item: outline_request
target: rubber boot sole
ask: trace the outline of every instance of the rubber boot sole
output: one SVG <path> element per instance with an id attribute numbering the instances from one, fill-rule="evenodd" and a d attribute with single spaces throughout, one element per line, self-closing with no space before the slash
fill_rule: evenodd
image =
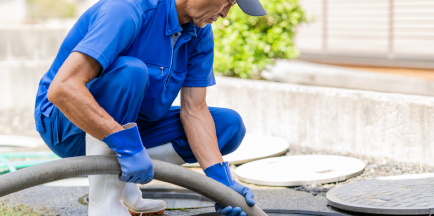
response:
<path id="1" fill-rule="evenodd" d="M 156 212 L 144 213 L 140 213 L 132 212 L 130 209 L 129 211 L 131 215 L 136 216 L 149 216 L 160 215 L 164 214 L 165 210 L 166 209 Z"/>

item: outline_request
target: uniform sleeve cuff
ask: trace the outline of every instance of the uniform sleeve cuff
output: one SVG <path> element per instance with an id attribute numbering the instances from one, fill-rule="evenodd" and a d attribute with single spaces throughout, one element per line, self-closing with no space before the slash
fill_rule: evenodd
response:
<path id="1" fill-rule="evenodd" d="M 216 81 L 214 80 L 185 80 L 183 84 L 183 87 L 207 87 L 212 86 L 216 84 Z"/>
<path id="2" fill-rule="evenodd" d="M 108 66 L 107 60 L 104 57 L 104 56 L 99 53 L 85 47 L 78 46 L 71 52 L 79 52 L 87 55 L 93 58 L 99 62 L 103 69 L 103 72 Z"/>

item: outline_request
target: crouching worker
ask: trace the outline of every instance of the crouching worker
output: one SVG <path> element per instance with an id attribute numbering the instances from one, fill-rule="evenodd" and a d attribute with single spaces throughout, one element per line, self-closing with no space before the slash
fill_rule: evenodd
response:
<path id="1" fill-rule="evenodd" d="M 221 157 L 236 150 L 245 135 L 245 127 L 238 113 L 232 110 L 206 106 L 206 87 L 214 85 L 213 63 L 214 45 L 212 30 L 210 25 L 220 17 L 225 18 L 230 10 L 237 2 L 233 0 L 101 0 L 83 14 L 66 37 L 50 69 L 43 77 L 39 85 L 35 111 L 36 126 L 41 136 L 52 151 L 62 158 L 89 155 L 116 155 L 122 170 L 121 176 L 109 175 L 89 176 L 89 216 L 117 216 L 162 214 L 166 207 L 164 201 L 143 199 L 137 184 L 146 184 L 153 180 L 154 174 L 151 158 L 179 165 L 186 163 L 199 162 L 207 176 L 222 183 L 243 195 L 250 206 L 256 204 L 251 190 L 235 182 L 229 172 L 228 164 Z M 239 0 L 238 4 L 247 14 L 258 16 L 266 14 L 258 0 Z M 223 207 L 216 204 L 217 212 L 226 215 L 245 215 L 238 206 Z M 170 106 L 181 90 L 181 107 Z"/>

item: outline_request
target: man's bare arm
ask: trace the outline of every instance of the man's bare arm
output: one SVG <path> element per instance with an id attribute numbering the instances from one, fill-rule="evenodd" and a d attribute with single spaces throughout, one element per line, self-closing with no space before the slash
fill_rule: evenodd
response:
<path id="1" fill-rule="evenodd" d="M 206 103 L 206 87 L 183 87 L 181 91 L 181 121 L 191 148 L 194 154 L 202 168 L 205 169 L 215 164 L 223 162 L 222 156 L 218 147 L 217 138 L 214 120 L 213 119 Z"/>
<path id="2" fill-rule="evenodd" d="M 125 129 L 111 117 L 97 102 L 86 86 L 86 84 L 90 82 L 101 73 L 102 68 L 98 61 L 84 54 L 77 52 L 72 52 L 63 64 L 56 75 L 49 88 L 48 93 L 48 100 L 54 104 L 68 119 L 78 127 L 87 133 L 100 140 L 113 133 Z"/>

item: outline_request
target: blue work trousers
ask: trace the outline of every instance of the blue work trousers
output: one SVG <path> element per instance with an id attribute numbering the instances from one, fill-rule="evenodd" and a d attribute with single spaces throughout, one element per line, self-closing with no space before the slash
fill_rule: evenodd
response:
<path id="1" fill-rule="evenodd" d="M 118 57 L 112 65 L 98 78 L 88 84 L 88 88 L 100 106 L 122 125 L 132 122 L 136 122 L 140 132 L 144 147 L 151 148 L 171 142 L 177 153 L 188 163 L 193 163 L 197 161 L 190 147 L 180 119 L 180 106 L 175 106 L 171 107 L 163 118 L 157 121 L 150 122 L 143 119 L 146 113 L 140 113 L 140 107 L 143 102 L 146 106 L 146 101 L 142 101 L 143 97 L 147 90 L 149 81 L 146 65 L 141 60 L 131 57 Z M 43 123 L 45 128 L 45 132 L 39 133 L 50 149 L 59 156 L 63 158 L 85 155 L 85 133 L 72 124 L 56 106 L 49 117 L 43 117 Z M 245 136 L 246 130 L 242 119 L 238 113 L 230 109 L 209 107 L 210 112 L 214 120 L 216 129 L 219 149 L 223 155 L 229 154 L 237 149 Z"/>

